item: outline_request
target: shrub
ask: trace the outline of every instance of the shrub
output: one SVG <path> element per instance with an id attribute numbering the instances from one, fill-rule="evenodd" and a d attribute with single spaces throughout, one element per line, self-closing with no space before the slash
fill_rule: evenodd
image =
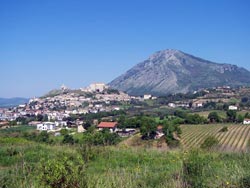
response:
<path id="1" fill-rule="evenodd" d="M 42 142 L 49 143 L 49 133 L 48 135 L 47 131 L 43 131 L 37 136 L 36 140 L 39 142 Z"/>
<path id="2" fill-rule="evenodd" d="M 176 148 L 180 146 L 180 141 L 179 140 L 167 139 L 167 143 L 170 148 Z"/>
<path id="3" fill-rule="evenodd" d="M 219 142 L 218 139 L 213 136 L 208 136 L 210 137 L 207 137 L 201 145 L 201 148 L 204 149 L 211 149 L 217 146 Z"/>
<path id="4" fill-rule="evenodd" d="M 227 132 L 228 130 L 228 128 L 229 127 L 225 126 L 218 132 Z"/>
<path id="5" fill-rule="evenodd" d="M 61 154 L 63 155 L 58 155 L 56 158 L 45 161 L 41 161 L 41 163 L 39 167 L 39 171 L 40 173 L 38 177 L 40 182 L 46 187 L 57 188 L 73 188 L 71 187 L 79 188 L 83 188 L 87 187 L 87 185 L 85 177 L 85 172 L 84 163 L 80 155 L 73 155 L 69 156 L 69 154 Z"/>
<path id="6" fill-rule="evenodd" d="M 63 136 L 67 135 L 69 131 L 66 129 L 61 129 L 60 132 L 61 135 Z"/>
<path id="7" fill-rule="evenodd" d="M 206 174 L 206 170 L 209 166 L 209 165 L 212 160 L 213 159 L 197 150 L 194 150 L 189 153 L 187 157 L 188 158 L 183 161 L 183 179 L 185 187 L 200 188 L 204 188 L 208 187 L 207 177 Z"/>
<path id="8" fill-rule="evenodd" d="M 62 143 L 67 144 L 72 144 L 72 146 L 75 142 L 75 141 L 72 135 L 67 134 L 65 135 L 64 136 L 64 137 L 62 141 Z"/>
<path id="9" fill-rule="evenodd" d="M 247 177 L 244 177 L 240 180 L 239 185 L 240 183 L 240 188 L 249 188 L 250 186 L 250 176 L 245 176 Z"/>

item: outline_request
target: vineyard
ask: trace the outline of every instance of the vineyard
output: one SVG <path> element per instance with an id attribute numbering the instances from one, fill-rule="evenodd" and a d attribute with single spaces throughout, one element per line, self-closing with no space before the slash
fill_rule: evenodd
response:
<path id="1" fill-rule="evenodd" d="M 226 125 L 227 126 L 229 131 L 223 132 L 220 131 L 225 125 L 182 125 L 184 126 L 181 126 L 183 132 L 181 141 L 184 148 L 185 149 L 187 149 L 199 147 L 208 136 L 215 136 L 219 141 L 219 148 L 222 152 L 223 151 L 246 152 L 249 148 L 250 134 L 250 126 L 242 125 Z"/>

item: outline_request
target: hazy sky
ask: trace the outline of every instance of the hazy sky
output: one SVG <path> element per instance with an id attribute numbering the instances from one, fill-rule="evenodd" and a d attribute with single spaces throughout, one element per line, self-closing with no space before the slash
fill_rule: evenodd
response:
<path id="1" fill-rule="evenodd" d="M 54 88 L 60 87 L 63 83 L 71 88 L 77 88 L 85 86 L 93 82 L 109 82 L 136 64 L 144 60 L 156 51 L 170 48 L 180 50 L 215 62 L 235 64 L 250 69 L 250 1 L 246 0 L 97 0 L 0 0 L 0 63 L 1 67 L 0 80 L 0 97 L 12 97 L 17 96 L 26 97 L 39 96 Z"/>

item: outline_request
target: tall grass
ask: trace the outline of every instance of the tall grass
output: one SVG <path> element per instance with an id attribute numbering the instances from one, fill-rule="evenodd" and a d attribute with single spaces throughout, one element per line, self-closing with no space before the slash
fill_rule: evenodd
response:
<path id="1" fill-rule="evenodd" d="M 193 150 L 186 152 L 180 150 L 176 151 L 163 151 L 139 148 L 129 148 L 125 146 L 99 147 L 74 146 L 60 145 L 49 145 L 30 142 L 20 144 L 17 140 L 8 140 L 0 143 L 0 184 L 2 187 L 19 188 L 30 188 L 51 187 L 44 182 L 41 178 L 46 170 L 45 167 L 48 166 L 53 169 L 53 164 L 59 162 L 57 165 L 68 164 L 70 168 L 59 168 L 59 172 L 66 171 L 68 173 L 75 167 L 79 168 L 79 160 L 83 161 L 84 171 L 84 175 L 73 170 L 74 177 L 72 181 L 76 182 L 81 181 L 85 178 L 86 187 L 93 188 L 110 188 L 114 187 L 125 188 L 145 187 L 146 188 L 194 188 L 198 187 L 219 188 L 245 188 L 250 187 L 249 179 L 250 171 L 250 155 L 246 153 L 228 153 L 210 152 L 198 150 Z M 52 182 L 50 185 L 54 185 L 61 186 Z M 50 176 L 54 177 L 53 172 Z M 53 177 L 50 181 L 54 181 Z"/>

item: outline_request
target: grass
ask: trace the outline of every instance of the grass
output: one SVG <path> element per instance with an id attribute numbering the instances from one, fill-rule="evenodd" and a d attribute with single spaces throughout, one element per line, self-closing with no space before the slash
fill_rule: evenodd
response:
<path id="1" fill-rule="evenodd" d="M 140 187 L 147 188 L 194 188 L 198 187 L 213 188 L 245 188 L 250 187 L 249 177 L 250 173 L 250 154 L 246 152 L 249 151 L 250 131 L 250 126 L 227 124 L 228 132 L 220 132 L 221 128 L 226 124 L 216 124 L 214 125 L 185 125 L 181 126 L 183 131 L 182 138 L 183 149 L 173 150 L 161 149 L 157 148 L 157 141 L 153 141 L 149 142 L 140 140 L 140 134 L 131 137 L 115 146 L 93 146 L 88 148 L 78 145 L 50 145 L 29 141 L 23 138 L 9 137 L 4 137 L 4 133 L 0 138 L 0 185 L 3 187 L 37 188 L 44 187 L 41 183 L 41 179 L 43 172 L 40 167 L 47 164 L 51 159 L 55 162 L 66 157 L 72 167 L 75 162 L 77 165 L 77 158 L 72 156 L 81 156 L 85 162 L 84 169 L 85 177 L 79 175 L 75 178 L 81 180 L 86 177 L 86 187 L 91 188 L 111 188 L 115 187 L 128 188 Z M 205 138 L 211 135 L 215 136 L 220 142 L 221 146 L 219 150 L 210 152 L 203 150 L 191 149 L 198 148 Z M 83 133 L 73 135 L 74 137 L 80 139 Z M 231 152 L 221 152 L 222 150 Z M 24 128 L 23 131 L 29 131 Z M 165 144 L 162 148 L 166 148 Z M 242 152 L 236 153 L 238 151 Z"/>
<path id="2" fill-rule="evenodd" d="M 0 129 L 0 134 L 5 134 L 16 133 L 27 132 L 36 130 L 36 127 L 32 126 L 24 125 L 18 125 L 20 126 L 16 126 L 4 129 Z"/>
<path id="3" fill-rule="evenodd" d="M 213 112 L 217 112 L 219 116 L 223 119 L 227 118 L 226 117 L 226 112 L 225 111 L 217 110 L 211 110 L 209 111 L 204 111 L 192 113 L 193 114 L 197 114 L 206 118 L 208 118 L 209 113 Z"/>
<path id="4" fill-rule="evenodd" d="M 37 187 L 44 187 L 38 182 L 41 172 L 39 168 L 43 162 L 51 159 L 55 159 L 59 156 L 73 156 L 77 155 L 84 156 L 88 155 L 85 172 L 86 177 L 87 187 L 92 188 L 109 188 L 116 187 L 127 188 L 142 187 L 149 188 L 153 187 L 158 188 L 165 188 L 200 187 L 195 183 L 200 183 L 206 187 L 239 187 L 242 183 L 242 178 L 247 177 L 250 173 L 250 154 L 225 153 L 200 151 L 196 150 L 183 151 L 181 150 L 171 151 L 147 149 L 140 147 L 129 147 L 123 144 L 117 146 L 99 147 L 96 146 L 86 150 L 79 146 L 57 145 L 49 145 L 32 142 L 17 138 L 10 140 L 10 138 L 1 138 L 0 147 L 0 184 L 9 187 L 18 187 L 22 188 Z M 195 179 L 199 178 L 199 181 Z"/>

